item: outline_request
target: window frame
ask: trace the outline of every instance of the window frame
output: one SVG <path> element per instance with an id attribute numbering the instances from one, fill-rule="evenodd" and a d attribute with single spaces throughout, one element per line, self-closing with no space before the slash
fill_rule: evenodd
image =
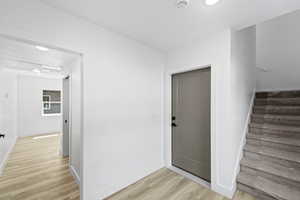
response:
<path id="1" fill-rule="evenodd" d="M 43 89 L 42 92 L 42 104 L 41 115 L 46 117 L 49 116 L 61 116 L 62 114 L 62 90 L 55 90 L 47 89 Z M 51 101 L 51 95 L 44 95 L 44 91 L 55 91 L 60 93 L 60 101 Z M 60 113 L 45 113 L 46 110 L 51 110 L 51 104 L 60 104 Z M 44 101 L 44 97 L 46 96 L 49 97 L 49 101 Z M 47 108 L 44 107 L 45 104 L 49 104 L 49 107 Z"/>

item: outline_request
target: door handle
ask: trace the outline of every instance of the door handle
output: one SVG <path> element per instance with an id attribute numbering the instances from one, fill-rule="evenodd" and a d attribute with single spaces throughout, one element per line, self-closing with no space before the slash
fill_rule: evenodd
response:
<path id="1" fill-rule="evenodd" d="M 177 124 L 175 123 L 170 124 L 173 126 L 171 127 L 177 127 Z"/>
<path id="2" fill-rule="evenodd" d="M 67 123 L 69 121 L 66 120 L 63 122 Z"/>

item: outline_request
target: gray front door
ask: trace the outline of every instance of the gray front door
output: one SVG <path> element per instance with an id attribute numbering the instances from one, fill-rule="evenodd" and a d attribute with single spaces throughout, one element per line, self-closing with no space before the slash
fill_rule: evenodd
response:
<path id="1" fill-rule="evenodd" d="M 188 72 L 176 74 L 172 76 L 172 165 L 210 182 L 211 178 L 211 160 L 210 129 L 211 125 L 210 120 L 210 104 L 211 100 L 210 95 L 210 83 L 211 77 L 210 68 L 204 68 L 206 69 L 196 70 Z"/>

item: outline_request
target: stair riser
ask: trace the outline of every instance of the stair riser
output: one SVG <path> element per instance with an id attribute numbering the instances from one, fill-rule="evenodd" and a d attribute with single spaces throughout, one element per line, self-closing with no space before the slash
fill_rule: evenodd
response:
<path id="1" fill-rule="evenodd" d="M 286 134 L 286 136 L 290 135 L 292 136 L 299 137 L 300 135 L 300 133 L 299 132 L 295 132 L 286 130 L 275 130 L 263 128 L 257 128 L 249 127 L 249 131 L 250 133 L 259 134 L 272 134 L 285 136 Z"/>
<path id="2" fill-rule="evenodd" d="M 255 153 L 261 155 L 274 158 L 275 159 L 285 160 L 290 162 L 294 162 L 295 163 L 300 164 L 300 160 L 299 153 L 297 152 L 289 152 L 282 150 L 282 153 L 278 153 L 279 149 L 275 150 L 273 147 L 274 150 L 272 151 L 269 149 L 264 149 L 269 147 L 265 146 L 259 146 L 249 145 L 248 141 L 245 147 L 244 149 L 244 153 L 245 152 Z"/>
<path id="3" fill-rule="evenodd" d="M 290 180 L 300 184 L 300 164 L 298 163 L 288 161 L 280 159 L 278 159 L 266 156 L 262 156 L 258 154 L 245 152 L 245 156 L 241 162 L 241 166 L 247 167 L 267 173 L 275 175 L 279 177 L 282 177 Z"/>
<path id="4" fill-rule="evenodd" d="M 243 184 L 239 183 L 237 184 L 237 188 L 241 191 L 245 192 L 255 197 L 256 197 L 257 200 L 279 200 L 266 194 L 260 191 L 254 189 Z"/>
<path id="5" fill-rule="evenodd" d="M 299 107 L 295 108 L 289 108 L 291 107 L 286 108 L 282 107 L 277 108 L 275 107 L 270 108 L 268 107 L 254 107 L 253 112 L 253 113 L 258 114 L 266 114 L 283 115 L 300 115 L 300 109 Z"/>
<path id="6" fill-rule="evenodd" d="M 298 200 L 300 195 L 300 106 L 300 90 L 295 91 L 269 92 L 262 92 L 256 93 L 256 97 L 254 103 L 253 112 L 249 126 L 246 144 L 244 148 L 244 157 L 241 162 L 241 169 L 237 179 L 237 185 L 238 189 L 253 195 L 258 200 Z"/>
<path id="7" fill-rule="evenodd" d="M 256 93 L 256 97 L 257 99 L 266 98 L 296 98 L 300 97 L 300 91 L 280 91 L 278 92 L 262 92 Z"/>
<path id="8" fill-rule="evenodd" d="M 286 119 L 278 117 L 271 118 L 267 118 L 261 117 L 252 116 L 251 118 L 251 122 L 254 123 L 267 123 L 276 124 L 285 125 L 300 126 L 300 120 Z"/>
<path id="9" fill-rule="evenodd" d="M 248 166 L 241 166 L 241 172 L 245 172 L 246 173 L 251 174 L 262 177 L 267 178 L 276 182 L 287 184 L 293 185 L 300 188 L 300 182 L 295 181 L 282 177 L 268 173 L 255 169 L 247 167 Z"/>
<path id="10" fill-rule="evenodd" d="M 274 158 L 269 156 L 259 154 L 251 152 L 245 151 L 244 153 L 244 157 L 248 157 L 250 158 L 263 160 L 276 163 L 286 167 L 289 168 L 296 168 L 300 169 L 300 163 L 295 162 L 281 159 Z"/>
<path id="11" fill-rule="evenodd" d="M 264 146 L 267 147 L 271 147 L 275 149 L 280 149 L 288 151 L 297 152 L 299 153 L 299 157 L 300 155 L 300 146 L 295 146 L 282 144 L 270 142 L 259 140 L 247 138 L 247 144 L 254 145 Z"/>
<path id="12" fill-rule="evenodd" d="M 272 105 L 277 106 L 275 105 L 280 106 L 300 106 L 300 98 L 297 98 L 293 99 L 256 99 L 254 105 L 259 106 Z"/>

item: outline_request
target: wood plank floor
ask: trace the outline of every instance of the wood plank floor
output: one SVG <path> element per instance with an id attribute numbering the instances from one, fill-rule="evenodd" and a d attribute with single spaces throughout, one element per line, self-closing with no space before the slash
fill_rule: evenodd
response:
<path id="1" fill-rule="evenodd" d="M 79 200 L 79 189 L 69 171 L 68 164 L 68 158 L 63 158 L 58 154 L 59 140 L 59 136 L 37 139 L 29 137 L 19 139 L 8 161 L 2 177 L 0 177 L 0 200 Z M 164 168 L 128 187 L 106 199 L 107 200 L 229 200 L 219 195 L 204 187 L 199 185 L 168 169 Z M 235 195 L 234 200 L 256 200 L 248 194 L 239 191 Z"/>
<path id="2" fill-rule="evenodd" d="M 29 137 L 18 139 L 16 145 L 11 153 L 3 174 L 0 178 L 0 200 L 79 200 L 79 190 L 78 186 L 70 173 L 68 165 L 68 158 L 62 158 L 59 154 L 58 150 L 59 146 L 59 136 L 44 138 L 37 139 L 33 139 L 33 137 Z"/>
<path id="3" fill-rule="evenodd" d="M 109 197 L 105 200 L 228 200 L 228 198 L 221 196 L 210 190 L 168 169 L 164 168 L 160 170 L 141 180 L 136 183 Z M 245 193 L 238 191 L 235 195 L 233 199 L 236 200 L 255 200 L 255 198 Z"/>

